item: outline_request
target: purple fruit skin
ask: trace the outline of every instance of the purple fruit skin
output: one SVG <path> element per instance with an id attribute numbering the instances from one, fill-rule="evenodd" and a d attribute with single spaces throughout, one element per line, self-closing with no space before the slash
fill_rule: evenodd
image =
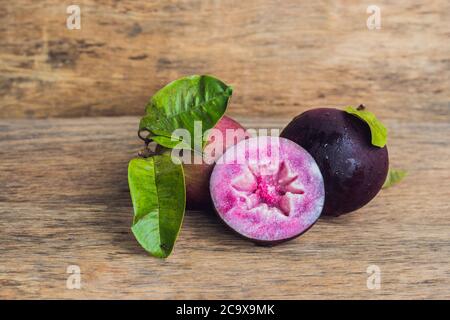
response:
<path id="1" fill-rule="evenodd" d="M 310 153 L 316 161 L 323 175 L 325 187 L 325 202 L 322 215 L 337 216 L 357 210 L 372 200 L 380 190 L 387 176 L 389 164 L 387 147 L 380 148 L 372 145 L 370 129 L 365 122 L 341 110 L 330 108 L 319 108 L 304 112 L 291 121 L 282 132 L 281 136 L 296 142 Z"/>

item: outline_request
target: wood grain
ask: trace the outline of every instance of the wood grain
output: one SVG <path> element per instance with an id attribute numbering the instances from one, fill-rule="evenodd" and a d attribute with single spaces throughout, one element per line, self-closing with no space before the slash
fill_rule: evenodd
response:
<path id="1" fill-rule="evenodd" d="M 265 0 L 170 1 L 164 0 L 144 1 L 85 0 L 76 2 L 81 6 L 81 30 L 68 30 L 65 25 L 67 3 L 55 0 L 0 1 L 0 118 L 32 118 L 126 115 L 140 115 L 149 97 L 166 83 L 184 75 L 206 73 L 215 75 L 235 87 L 232 114 L 242 116 L 253 114 L 274 117 L 287 117 L 311 107 L 357 105 L 363 102 L 378 114 L 393 120 L 425 119 L 444 122 L 449 111 L 450 81 L 449 36 L 450 2 L 445 0 L 376 1 L 381 10 L 381 30 L 370 31 L 366 26 L 368 2 L 352 0 L 329 1 Z"/>
<path id="2" fill-rule="evenodd" d="M 141 146 L 136 136 L 137 117 L 30 120 L 0 120 L 0 298 L 145 298 L 149 299 L 188 298 L 248 298 L 252 299 L 337 298 L 450 298 L 450 137 L 450 122 L 448 113 L 446 122 L 385 120 L 390 130 L 389 147 L 391 163 L 394 167 L 406 169 L 410 174 L 400 185 L 383 191 L 368 205 L 357 212 L 338 218 L 321 220 L 306 234 L 290 242 L 271 248 L 257 247 L 228 231 L 211 212 L 187 212 L 181 234 L 172 256 L 165 261 L 150 257 L 140 248 L 130 232 L 132 210 L 127 183 L 127 163 Z M 66 290 L 67 265 L 80 265 L 82 285 L 80 290 Z M 368 290 L 366 268 L 373 263 L 381 268 L 381 290 Z M 241 122 L 248 127 L 283 127 L 288 120 L 276 122 L 262 118 L 241 118 Z"/>

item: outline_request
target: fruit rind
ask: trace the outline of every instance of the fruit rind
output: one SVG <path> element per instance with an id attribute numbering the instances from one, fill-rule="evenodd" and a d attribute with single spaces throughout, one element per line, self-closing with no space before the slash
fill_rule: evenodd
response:
<path id="1" fill-rule="evenodd" d="M 200 160 L 200 164 L 197 164 L 195 160 L 192 160 L 193 163 L 189 164 L 182 164 L 185 172 L 186 188 L 186 205 L 188 209 L 197 210 L 206 209 L 212 207 L 210 194 L 209 193 L 209 181 L 214 165 L 214 161 L 218 159 L 226 149 L 241 140 L 249 137 L 248 133 L 245 130 L 238 122 L 227 116 L 223 116 L 219 121 L 214 128 L 219 132 L 221 132 L 224 138 L 222 150 L 218 150 L 218 153 L 209 155 L 208 151 L 214 143 L 210 138 L 205 148 L 206 154 L 203 158 L 207 161 Z M 235 131 L 236 135 L 236 141 L 226 140 L 226 134 L 231 130 Z M 195 155 L 195 157 L 200 157 L 202 156 Z"/>

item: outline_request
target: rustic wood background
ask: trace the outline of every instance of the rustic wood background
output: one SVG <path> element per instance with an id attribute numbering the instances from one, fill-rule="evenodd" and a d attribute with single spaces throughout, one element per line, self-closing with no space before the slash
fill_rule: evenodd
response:
<path id="1" fill-rule="evenodd" d="M 450 2 L 443 0 L 419 1 L 380 1 L 382 29 L 370 31 L 366 26 L 366 8 L 373 1 L 224 1 L 144 1 L 80 0 L 82 30 L 68 30 L 65 26 L 67 4 L 60 1 L 0 0 L 0 298 L 370 298 L 450 298 L 450 27 Z M 237 237 L 221 225 L 211 212 L 188 212 L 173 255 L 165 261 L 147 256 L 134 239 L 130 231 L 132 212 L 126 177 L 127 163 L 141 146 L 135 134 L 138 120 L 150 95 L 168 82 L 181 76 L 208 72 L 233 85 L 235 89 L 228 113 L 248 127 L 282 127 L 295 115 L 311 107 L 367 104 L 389 127 L 389 149 L 392 166 L 408 170 L 409 175 L 399 186 L 381 192 L 369 205 L 355 213 L 335 219 L 322 219 L 307 233 L 294 241 L 272 248 L 260 248 Z M 82 289 L 68 291 L 66 267 L 71 264 L 80 265 L 82 273 Z M 381 268 L 381 290 L 369 290 L 366 285 L 368 266 L 373 264 Z"/>
<path id="2" fill-rule="evenodd" d="M 450 2 L 446 0 L 416 1 L 376 1 L 381 10 L 382 30 L 368 30 L 366 7 L 374 1 L 301 1 L 297 0 L 245 1 L 146 1 L 80 0 L 81 16 L 81 30 L 67 30 L 66 25 L 66 3 L 56 0 L 34 1 L 28 0 L 0 1 L 0 73 L 0 117 L 32 118 L 88 116 L 140 115 L 151 94 L 168 82 L 184 75 L 206 73 L 215 75 L 236 88 L 230 113 L 235 115 L 292 116 L 307 108 L 319 106 L 337 106 L 364 103 L 391 119 L 404 120 L 427 118 L 442 121 L 448 120 L 450 75 L 449 40 Z"/>
<path id="3" fill-rule="evenodd" d="M 135 137 L 137 118 L 132 117 L 32 120 L 0 120 L 0 246 L 0 298 L 261 298 L 450 298 L 450 211 L 448 200 L 450 196 L 450 126 L 444 123 L 424 122 L 401 123 L 390 120 L 386 122 L 391 131 L 389 146 L 391 164 L 408 170 L 409 176 L 399 185 L 381 192 L 369 205 L 358 211 L 339 218 L 322 219 L 309 231 L 293 241 L 271 248 L 258 247 L 238 237 L 221 224 L 212 212 L 187 212 L 181 233 L 173 253 L 166 261 L 148 256 L 138 244 L 131 233 L 132 208 L 127 183 L 127 163 L 141 146 Z M 66 290 L 67 265 L 80 265 L 82 288 L 78 290 Z M 368 266 L 374 264 L 381 268 L 381 290 L 369 290 L 366 285 Z M 276 122 L 253 118 L 239 118 L 247 127 L 282 127 L 287 120 Z"/>

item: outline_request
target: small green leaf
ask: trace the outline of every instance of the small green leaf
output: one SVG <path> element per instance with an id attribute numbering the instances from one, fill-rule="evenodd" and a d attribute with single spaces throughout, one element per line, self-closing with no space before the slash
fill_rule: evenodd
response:
<path id="1" fill-rule="evenodd" d="M 400 182 L 407 174 L 408 173 L 404 170 L 398 170 L 390 168 L 389 169 L 389 170 L 385 181 L 382 187 L 383 189 L 388 188 Z"/>
<path id="2" fill-rule="evenodd" d="M 147 158 L 137 158 L 130 161 L 128 168 L 128 179 L 132 201 L 134 209 L 134 217 L 132 227 L 132 231 L 136 239 L 144 249 L 154 256 L 162 258 L 168 257 L 172 251 L 181 227 L 184 215 L 185 207 L 185 187 L 184 174 L 182 165 L 173 163 L 169 155 L 159 155 Z"/>
<path id="3" fill-rule="evenodd" d="M 152 140 L 158 144 L 164 147 L 172 149 L 176 147 L 176 148 L 181 149 L 189 149 L 192 147 L 187 143 L 185 143 L 182 139 L 180 140 L 173 139 L 173 137 L 169 138 L 164 136 L 155 136 L 151 138 L 153 139 Z"/>
<path id="4" fill-rule="evenodd" d="M 359 108 L 355 109 L 354 107 L 349 106 L 345 108 L 345 112 L 353 115 L 359 118 L 367 123 L 370 129 L 371 133 L 371 141 L 372 145 L 379 147 L 384 147 L 387 141 L 387 130 L 385 126 L 379 121 L 373 113 L 367 111 L 363 108 Z"/>
<path id="5" fill-rule="evenodd" d="M 187 129 L 191 138 L 191 147 L 194 148 L 194 125 L 195 121 L 200 122 L 202 126 L 199 138 L 204 146 L 203 136 L 205 131 L 214 127 L 224 114 L 229 100 L 232 94 L 232 88 L 221 81 L 213 77 L 205 75 L 195 75 L 179 79 L 170 83 L 156 93 L 155 93 L 146 107 L 146 115 L 140 120 L 139 130 L 146 130 L 150 132 L 149 138 L 156 141 L 158 135 L 163 137 L 160 142 L 168 142 L 171 138 L 173 132 L 177 129 Z M 165 147 L 173 147 L 173 143 L 166 143 Z"/>

